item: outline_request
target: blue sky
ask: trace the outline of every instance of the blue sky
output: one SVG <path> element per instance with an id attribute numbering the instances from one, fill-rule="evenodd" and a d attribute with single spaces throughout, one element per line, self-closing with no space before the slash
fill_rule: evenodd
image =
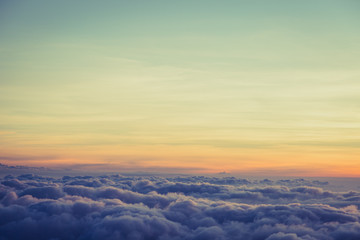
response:
<path id="1" fill-rule="evenodd" d="M 60 165 L 72 162 L 115 165 L 125 167 L 131 162 L 138 167 L 192 168 L 207 171 L 223 170 L 228 171 L 257 171 L 263 169 L 300 169 L 302 174 L 314 175 L 313 168 L 322 175 L 359 174 L 360 167 L 356 159 L 359 147 L 359 84 L 360 34 L 358 30 L 360 5 L 358 1 L 125 1 L 10 1 L 0 1 L 0 113 L 1 151 L 7 164 L 12 164 L 15 158 L 39 159 L 27 163 L 39 165 Z"/>

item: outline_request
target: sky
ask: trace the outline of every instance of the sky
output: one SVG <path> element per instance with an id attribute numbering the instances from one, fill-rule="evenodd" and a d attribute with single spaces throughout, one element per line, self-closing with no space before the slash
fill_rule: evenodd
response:
<path id="1" fill-rule="evenodd" d="M 16 0 L 12 1 L 0 1 L 0 162 L 4 164 L 105 170 L 203 173 L 223 172 L 256 175 L 360 177 L 360 2 L 355 0 L 333 1 L 329 0 L 307 1 L 213 1 L 209 0 L 187 1 L 35 1 Z"/>

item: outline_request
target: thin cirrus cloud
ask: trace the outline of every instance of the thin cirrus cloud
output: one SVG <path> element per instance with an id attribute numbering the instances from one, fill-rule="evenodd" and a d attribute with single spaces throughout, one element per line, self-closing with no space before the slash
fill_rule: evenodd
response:
<path id="1" fill-rule="evenodd" d="M 359 133 L 359 78 L 358 56 L 360 51 L 358 26 L 359 4 L 355 1 L 319 1 L 315 3 L 302 2 L 292 3 L 286 1 L 254 3 L 230 1 L 224 5 L 215 1 L 181 2 L 132 3 L 112 1 L 105 5 L 90 0 L 86 5 L 67 1 L 53 2 L 41 1 L 1 3 L 0 36 L 2 40 L 0 50 L 0 135 L 1 153 L 10 157 L 3 163 L 51 166 L 71 163 L 80 164 L 107 164 L 109 158 L 114 159 L 109 166 L 127 167 L 127 158 L 148 159 L 140 163 L 146 168 L 163 167 L 185 169 L 201 169 L 206 166 L 208 172 L 227 171 L 260 170 L 264 168 L 321 169 L 320 176 L 360 176 L 357 162 Z M 16 158 L 19 153 L 25 156 L 58 156 L 48 161 Z"/>

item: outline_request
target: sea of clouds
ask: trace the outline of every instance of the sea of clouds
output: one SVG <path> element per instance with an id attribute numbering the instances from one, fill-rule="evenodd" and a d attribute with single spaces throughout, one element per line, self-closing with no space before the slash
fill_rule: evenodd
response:
<path id="1" fill-rule="evenodd" d="M 360 192 L 356 191 L 336 192 L 323 189 L 329 183 L 302 179 L 282 180 L 250 180 L 233 177 L 175 176 L 171 177 L 151 176 L 126 176 L 120 175 L 64 177 L 60 178 L 46 177 L 30 174 L 25 174 L 18 176 L 8 175 L 0 179 L 0 240 L 31 239 L 130 239 L 157 239 L 161 240 L 182 239 L 224 239 L 265 240 L 328 240 L 332 239 L 345 240 L 360 240 Z"/>

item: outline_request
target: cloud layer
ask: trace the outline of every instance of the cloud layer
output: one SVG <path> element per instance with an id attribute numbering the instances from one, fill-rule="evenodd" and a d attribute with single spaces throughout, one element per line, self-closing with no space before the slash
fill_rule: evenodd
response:
<path id="1" fill-rule="evenodd" d="M 221 178 L 209 177 L 188 177 L 124 176 L 118 175 L 94 177 L 90 176 L 64 177 L 58 179 L 27 174 L 16 177 L 10 175 L 0 180 L 0 240 L 11 239 L 184 239 L 203 239 L 298 240 L 360 239 L 360 214 L 358 210 L 360 203 L 360 192 L 336 192 L 326 191 L 321 188 L 327 182 L 309 181 L 301 179 L 273 181 L 269 180 L 255 181 L 230 177 Z"/>

